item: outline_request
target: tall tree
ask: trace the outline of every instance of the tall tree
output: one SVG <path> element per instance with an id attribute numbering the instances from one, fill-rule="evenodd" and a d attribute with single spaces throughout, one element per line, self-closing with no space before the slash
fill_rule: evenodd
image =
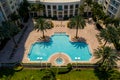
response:
<path id="1" fill-rule="evenodd" d="M 50 70 L 46 70 L 42 78 L 40 79 L 43 80 L 56 80 L 56 78 L 54 72 Z"/>
<path id="2" fill-rule="evenodd" d="M 41 12 L 44 8 L 42 4 L 30 4 L 30 11 L 39 12 L 40 15 Z"/>
<path id="3" fill-rule="evenodd" d="M 116 53 L 111 47 L 106 46 L 106 47 L 97 48 L 94 53 L 95 58 L 99 59 L 99 61 L 97 62 L 101 68 L 102 67 L 105 71 L 107 71 L 117 65 L 116 64 L 116 63 L 119 59 L 120 61 L 120 54 Z"/>
<path id="4" fill-rule="evenodd" d="M 86 5 L 87 4 L 86 8 L 87 6 L 87 16 L 88 18 L 88 14 L 90 10 L 92 4 L 92 0 L 85 0 Z"/>
<path id="5" fill-rule="evenodd" d="M 11 22 L 9 21 L 5 21 L 7 22 L 3 22 L 2 26 L 3 24 L 3 27 L 7 30 L 5 30 L 9 39 L 10 37 L 13 41 L 16 47 L 17 47 L 17 42 L 16 42 L 14 37 L 16 33 L 20 32 L 19 31 L 18 27 Z"/>
<path id="6" fill-rule="evenodd" d="M 78 15 L 78 16 L 73 17 L 75 18 L 70 19 L 70 22 L 68 23 L 68 27 L 72 27 L 71 28 L 75 27 L 76 29 L 76 34 L 75 38 L 78 38 L 78 30 L 79 28 L 82 29 L 84 28 L 86 24 L 84 18 L 82 16 Z"/>
<path id="7" fill-rule="evenodd" d="M 107 42 L 113 43 L 116 49 L 119 50 L 120 49 L 119 45 L 120 47 L 120 37 L 118 32 L 120 31 L 118 31 L 119 29 L 118 30 L 113 26 L 107 26 L 106 29 L 101 30 L 100 35 L 99 33 L 100 38 L 104 40 L 105 41 L 105 45 L 104 43 L 103 48 L 105 46 Z"/>
<path id="8" fill-rule="evenodd" d="M 79 15 L 83 16 L 84 14 L 84 5 L 81 5 L 79 8 Z"/>
<path id="9" fill-rule="evenodd" d="M 104 18 L 104 13 L 102 9 L 102 6 L 97 3 L 98 2 L 93 2 L 92 8 L 91 11 L 92 9 L 93 19 L 98 22 L 101 18 L 102 19 L 103 16 Z"/>
<path id="10" fill-rule="evenodd" d="M 5 27 L 0 26 L 0 44 L 6 37 L 7 39 L 7 35 Z"/>
<path id="11" fill-rule="evenodd" d="M 28 11 L 29 4 L 27 0 L 23 0 L 23 1 L 21 4 L 20 2 L 20 6 L 18 10 L 19 14 L 23 19 L 24 20 L 26 20 L 23 22 L 27 22 L 29 15 L 29 9 Z"/>
<path id="12" fill-rule="evenodd" d="M 13 13 L 10 15 L 10 19 L 16 24 L 16 21 L 21 17 L 15 13 Z"/>
<path id="13" fill-rule="evenodd" d="M 34 29 L 38 31 L 42 31 L 43 35 L 43 38 L 45 38 L 44 31 L 46 31 L 46 29 L 54 28 L 53 27 L 53 25 L 51 21 L 48 21 L 42 18 L 40 18 L 35 21 L 38 23 L 35 24 Z"/>

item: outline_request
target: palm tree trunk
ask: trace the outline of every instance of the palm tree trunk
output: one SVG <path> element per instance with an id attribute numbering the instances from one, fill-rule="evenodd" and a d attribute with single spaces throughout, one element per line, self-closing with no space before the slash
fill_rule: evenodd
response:
<path id="1" fill-rule="evenodd" d="M 104 48 L 107 43 L 107 40 L 106 40 L 103 46 Z"/>
<path id="2" fill-rule="evenodd" d="M 43 38 L 45 38 L 44 33 L 44 31 L 42 31 L 43 33 Z"/>
<path id="3" fill-rule="evenodd" d="M 74 37 L 78 38 L 78 26 L 77 24 L 76 31 L 76 36 Z"/>
<path id="4" fill-rule="evenodd" d="M 17 43 L 14 38 L 15 37 L 12 38 L 14 45 L 15 43 L 15 47 L 17 47 Z"/>

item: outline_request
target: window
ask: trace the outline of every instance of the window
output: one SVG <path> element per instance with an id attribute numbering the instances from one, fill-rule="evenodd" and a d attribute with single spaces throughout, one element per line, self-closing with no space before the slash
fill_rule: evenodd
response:
<path id="1" fill-rule="evenodd" d="M 78 9 L 75 10 L 75 15 L 79 14 L 78 13 Z"/>
<path id="2" fill-rule="evenodd" d="M 47 5 L 47 9 L 51 9 L 51 6 L 49 5 Z"/>
<path id="3" fill-rule="evenodd" d="M 65 4 L 64 9 L 68 9 L 68 6 L 66 5 Z"/>
<path id="4" fill-rule="evenodd" d="M 53 9 L 56 10 L 56 6 L 54 4 Z"/>
<path id="5" fill-rule="evenodd" d="M 77 4 L 76 3 L 75 8 L 78 8 L 80 6 Z"/>
<path id="6" fill-rule="evenodd" d="M 11 8 L 13 9 L 14 8 L 14 4 Z"/>
<path id="7" fill-rule="evenodd" d="M 59 5 L 58 8 L 58 10 L 63 10 L 62 7 L 62 5 Z"/>
<path id="8" fill-rule="evenodd" d="M 70 14 L 73 14 L 73 10 L 70 10 Z"/>
<path id="9" fill-rule="evenodd" d="M 53 11 L 53 15 L 56 15 L 57 13 L 57 11 Z"/>
<path id="10" fill-rule="evenodd" d="M 73 9 L 73 5 L 70 5 L 70 9 Z"/>
<path id="11" fill-rule="evenodd" d="M 64 14 L 67 15 L 68 13 L 68 11 L 64 11 Z"/>
<path id="12" fill-rule="evenodd" d="M 111 7 L 111 10 L 113 10 L 113 7 Z"/>

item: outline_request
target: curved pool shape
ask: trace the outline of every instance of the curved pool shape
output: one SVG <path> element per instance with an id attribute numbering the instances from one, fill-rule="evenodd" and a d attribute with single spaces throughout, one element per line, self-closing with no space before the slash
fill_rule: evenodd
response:
<path id="1" fill-rule="evenodd" d="M 73 42 L 69 41 L 69 36 L 64 33 L 55 33 L 55 34 L 51 36 L 51 40 L 48 42 L 37 42 L 32 45 L 29 53 L 28 56 L 31 62 L 32 61 L 38 61 L 37 58 L 38 57 L 42 57 L 42 60 L 40 61 L 47 61 L 52 54 L 53 56 L 53 54 L 61 52 L 64 53 L 69 56 L 72 61 L 77 61 L 75 60 L 80 61 L 89 61 L 90 57 L 91 59 L 91 54 L 90 52 L 87 44 L 83 42 Z M 76 57 L 80 57 L 80 60 L 76 59 Z"/>

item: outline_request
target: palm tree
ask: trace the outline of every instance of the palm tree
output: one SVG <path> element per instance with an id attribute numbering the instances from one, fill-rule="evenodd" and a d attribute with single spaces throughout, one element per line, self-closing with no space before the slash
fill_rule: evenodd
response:
<path id="1" fill-rule="evenodd" d="M 84 14 L 84 5 L 81 5 L 79 8 L 79 15 L 83 16 Z"/>
<path id="2" fill-rule="evenodd" d="M 10 15 L 10 19 L 16 24 L 16 21 L 21 17 L 15 13 L 13 13 Z"/>
<path id="3" fill-rule="evenodd" d="M 12 22 L 8 21 L 4 22 L 2 24 L 5 29 L 5 30 L 9 39 L 10 37 L 13 41 L 16 47 L 17 47 L 17 42 L 16 42 L 14 37 L 16 33 L 20 32 L 19 31 L 18 27 L 13 24 Z"/>
<path id="4" fill-rule="evenodd" d="M 103 48 L 107 43 L 107 42 L 111 42 L 109 34 L 107 29 L 102 29 L 104 30 L 101 30 L 98 36 L 99 36 L 101 40 L 104 40 L 106 42 L 103 44 Z"/>
<path id="5" fill-rule="evenodd" d="M 44 8 L 42 4 L 36 4 L 36 8 L 39 13 L 40 14 L 43 9 Z"/>
<path id="6" fill-rule="evenodd" d="M 5 27 L 0 26 L 0 45 L 2 41 L 6 38 L 7 38 L 7 35 Z"/>
<path id="7" fill-rule="evenodd" d="M 115 27 L 119 27 L 120 23 L 120 19 L 118 18 L 117 18 L 113 20 L 113 23 Z"/>
<path id="8" fill-rule="evenodd" d="M 46 29 L 50 29 L 53 28 L 53 25 L 51 21 L 48 21 L 44 19 L 40 18 L 36 20 L 36 25 L 35 23 L 34 29 L 38 31 L 42 31 L 43 35 L 42 39 L 43 37 L 45 39 L 44 31 L 46 31 Z"/>
<path id="9" fill-rule="evenodd" d="M 105 71 L 107 71 L 113 67 L 115 66 L 117 61 L 120 60 L 120 55 L 115 52 L 111 47 L 106 46 L 106 47 L 97 48 L 94 53 L 94 56 L 98 59 L 100 60 L 97 62 L 101 68 L 102 67 Z"/>
<path id="10" fill-rule="evenodd" d="M 89 12 L 88 11 L 89 11 L 92 4 L 92 0 L 85 0 L 86 5 L 87 3 L 87 17 L 88 15 Z"/>
<path id="11" fill-rule="evenodd" d="M 78 15 L 79 16 L 76 16 L 70 20 L 70 23 L 69 21 L 68 26 L 72 28 L 75 27 L 76 27 L 76 34 L 75 38 L 78 38 L 78 30 L 79 28 L 82 29 L 84 28 L 86 24 L 85 21 L 82 16 Z"/>
<path id="12" fill-rule="evenodd" d="M 38 10 L 39 14 L 43 9 L 44 8 L 42 4 L 30 4 L 30 11 L 34 11 L 37 12 Z"/>
<path id="13" fill-rule="evenodd" d="M 100 21 L 98 20 L 102 18 L 103 16 L 104 18 L 104 13 L 102 9 L 102 6 L 97 3 L 98 2 L 93 2 L 92 9 L 91 8 L 93 16 L 93 19 L 94 17 L 95 21 Z"/>
<path id="14" fill-rule="evenodd" d="M 27 22 L 29 17 L 29 12 L 28 14 L 29 10 L 28 11 L 29 4 L 27 0 L 23 0 L 22 4 L 21 2 L 20 5 L 20 6 L 18 10 L 19 14 L 23 19 L 26 23 Z"/>
<path id="15" fill-rule="evenodd" d="M 120 49 L 119 45 L 120 47 L 120 43 L 119 40 L 120 42 L 120 37 L 118 32 L 120 32 L 118 30 L 120 29 L 117 30 L 115 27 L 111 26 L 107 26 L 106 29 L 101 30 L 100 34 L 99 32 L 99 37 L 105 41 L 104 46 L 103 44 L 103 48 L 105 46 L 107 42 L 113 43 L 116 49 L 119 50 Z"/>
<path id="16" fill-rule="evenodd" d="M 50 70 L 46 70 L 42 78 L 40 79 L 43 80 L 56 80 L 56 78 L 54 72 Z"/>

